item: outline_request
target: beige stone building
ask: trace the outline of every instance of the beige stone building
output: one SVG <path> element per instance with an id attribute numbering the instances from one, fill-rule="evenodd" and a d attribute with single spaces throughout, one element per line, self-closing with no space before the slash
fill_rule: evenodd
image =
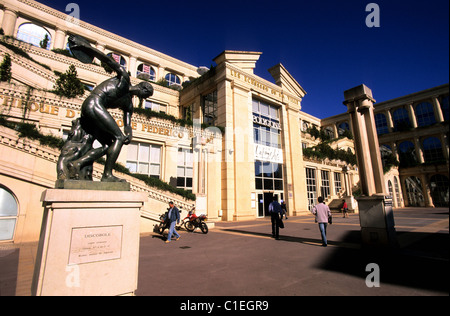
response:
<path id="1" fill-rule="evenodd" d="M 73 120 L 79 116 L 81 104 L 86 96 L 70 99 L 58 96 L 51 92 L 58 77 L 55 72 L 66 72 L 70 65 L 75 65 L 79 77 L 88 90 L 114 75 L 106 72 L 98 63 L 84 64 L 64 54 L 69 34 L 82 35 L 95 47 L 111 56 L 131 73 L 133 85 L 145 80 L 152 82 L 156 93 L 142 104 L 146 110 L 137 110 L 132 119 L 133 142 L 122 150 L 118 162 L 129 169 L 129 174 L 115 173 L 130 182 L 132 191 L 147 192 L 148 200 L 141 215 L 141 232 L 150 232 L 169 201 L 173 200 L 185 212 L 195 205 L 197 212 L 207 214 L 211 225 L 216 221 L 239 221 L 265 217 L 273 195 L 286 202 L 290 215 L 305 215 L 321 194 L 333 208 L 338 209 L 344 198 L 352 210 L 358 209 L 352 193 L 357 194 L 359 180 L 358 169 L 352 158 L 355 152 L 351 134 L 352 127 L 347 113 L 321 120 L 301 111 L 306 92 L 282 64 L 270 68 L 273 83 L 253 74 L 261 52 L 225 51 L 212 60 L 217 64 L 211 69 L 194 66 L 79 20 L 73 20 L 65 14 L 32 0 L 0 0 L 0 24 L 4 33 L 0 43 L 0 61 L 9 53 L 12 63 L 12 80 L 0 83 L 0 113 L 3 121 L 33 123 L 42 135 L 67 138 Z M 43 210 L 40 200 L 43 190 L 55 187 L 57 162 L 59 151 L 30 138 L 22 138 L 13 125 L 3 124 L 0 129 L 0 242 L 25 242 L 38 240 Z M 394 107 L 415 106 L 417 102 L 429 99 L 434 108 L 444 109 L 437 117 L 437 125 L 426 129 L 438 136 L 447 165 L 447 174 L 442 167 L 437 173 L 429 165 L 425 177 L 420 166 L 403 170 L 393 167 L 385 174 L 386 191 L 394 196 L 394 206 L 415 205 L 409 202 L 411 175 L 432 186 L 435 182 L 440 189 L 447 176 L 447 206 L 448 201 L 448 85 L 422 96 L 377 104 L 374 112 L 386 114 Z M 380 134 L 380 144 L 390 146 L 394 155 L 400 155 L 396 146 L 399 132 L 394 132 L 395 124 L 391 122 L 389 134 Z M 149 179 L 158 179 L 185 193 L 169 191 L 160 185 L 156 187 L 136 178 L 133 174 L 145 175 Z M 413 144 L 420 147 L 426 134 L 425 129 L 412 126 Z M 423 202 L 428 206 L 435 191 L 423 189 Z M 99 181 L 103 166 L 94 164 L 94 179 Z M 119 126 L 124 125 L 120 111 L 111 111 Z M 49 40 L 46 47 L 41 43 L 46 34 Z M 421 153 L 426 157 L 433 154 L 424 149 Z M 319 138 L 313 130 L 323 130 Z M 189 195 L 184 192 L 193 192 L 195 201 Z M 445 204 L 445 189 L 441 195 Z M 134 100 L 137 109 L 139 101 Z"/>
<path id="2" fill-rule="evenodd" d="M 394 192 L 400 185 L 403 195 L 392 194 L 396 200 L 402 200 L 406 206 L 449 207 L 449 184 L 448 180 L 449 172 L 449 84 L 440 86 L 415 93 L 384 102 L 375 104 L 374 117 L 382 155 L 392 154 L 400 161 L 399 173 L 387 181 L 388 192 Z"/>

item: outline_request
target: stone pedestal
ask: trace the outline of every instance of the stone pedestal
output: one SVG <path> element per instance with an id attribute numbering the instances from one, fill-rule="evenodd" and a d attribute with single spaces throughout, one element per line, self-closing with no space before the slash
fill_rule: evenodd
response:
<path id="1" fill-rule="evenodd" d="M 359 207 L 359 214 L 360 220 L 362 241 L 364 245 L 375 246 L 380 246 L 397 247 L 395 224 L 392 208 L 392 197 L 381 195 L 375 195 L 370 197 L 360 197 L 357 199 Z"/>
<path id="2" fill-rule="evenodd" d="M 354 135 L 356 152 L 360 178 L 361 190 L 363 197 L 357 198 L 359 210 L 362 236 L 362 241 L 364 245 L 377 246 L 396 246 L 396 236 L 394 218 L 392 211 L 392 197 L 387 197 L 384 179 L 383 167 L 374 117 L 374 101 L 371 90 L 364 84 L 344 92 L 345 99 L 344 103 L 347 107 L 351 122 Z"/>
<path id="3" fill-rule="evenodd" d="M 146 194 L 122 191 L 68 190 L 51 189 L 44 192 L 42 198 L 44 213 L 33 281 L 32 288 L 32 295 L 41 296 L 65 295 L 76 296 L 92 296 L 133 295 L 137 287 L 139 254 L 140 226 L 140 211 L 146 198 Z"/>

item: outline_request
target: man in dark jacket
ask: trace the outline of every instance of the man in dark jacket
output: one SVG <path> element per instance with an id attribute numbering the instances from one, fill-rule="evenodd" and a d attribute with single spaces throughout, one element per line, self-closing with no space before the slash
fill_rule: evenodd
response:
<path id="1" fill-rule="evenodd" d="M 180 235 L 176 232 L 175 227 L 176 224 L 180 222 L 180 213 L 177 207 L 175 207 L 173 202 L 171 201 L 169 204 L 168 218 L 166 219 L 169 221 L 170 225 L 168 236 L 166 242 L 166 243 L 170 243 L 172 235 L 176 236 L 175 242 L 176 241 L 180 238 Z"/>
<path id="2" fill-rule="evenodd" d="M 279 238 L 279 229 L 281 224 L 282 210 L 281 206 L 278 202 L 278 198 L 275 194 L 273 202 L 270 203 L 269 208 L 269 212 L 271 216 L 272 228 L 272 237 L 278 240 Z"/>

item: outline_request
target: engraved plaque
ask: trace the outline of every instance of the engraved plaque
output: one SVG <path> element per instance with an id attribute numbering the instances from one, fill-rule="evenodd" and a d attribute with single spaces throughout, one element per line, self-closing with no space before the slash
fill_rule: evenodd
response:
<path id="1" fill-rule="evenodd" d="M 118 259 L 121 257 L 122 235 L 123 226 L 106 226 L 104 227 L 91 227 L 73 228 L 72 231 L 71 242 L 69 256 L 69 265 L 74 264 L 79 264 Z"/>

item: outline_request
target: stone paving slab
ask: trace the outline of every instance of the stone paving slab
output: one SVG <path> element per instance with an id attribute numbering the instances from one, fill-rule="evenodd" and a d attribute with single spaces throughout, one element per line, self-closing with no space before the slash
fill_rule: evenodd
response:
<path id="1" fill-rule="evenodd" d="M 384 296 L 401 295 L 408 296 L 449 295 L 448 275 L 449 249 L 449 234 L 448 209 L 420 209 L 413 208 L 396 210 L 395 215 L 397 234 L 401 247 L 398 251 L 375 251 L 362 248 L 360 244 L 359 216 L 354 214 L 345 219 L 335 213 L 333 223 L 328 229 L 329 247 L 321 247 L 320 234 L 312 216 L 291 217 L 285 223 L 286 228 L 280 231 L 280 240 L 271 239 L 270 219 L 262 219 L 245 222 L 219 222 L 206 236 L 198 230 L 192 234 L 181 230 L 181 240 L 166 244 L 160 235 L 141 235 L 138 296 L 302 296 L 341 295 L 364 296 Z M 18 245 L 1 243 L 0 248 L 0 296 L 30 296 L 31 279 L 33 274 L 37 243 Z M 366 270 L 369 263 L 377 263 L 380 273 L 380 287 L 367 287 L 366 280 L 369 274 Z"/>

